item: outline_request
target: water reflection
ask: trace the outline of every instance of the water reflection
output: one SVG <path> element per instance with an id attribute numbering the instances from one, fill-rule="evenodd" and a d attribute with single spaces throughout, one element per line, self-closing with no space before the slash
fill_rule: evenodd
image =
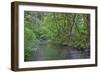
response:
<path id="1" fill-rule="evenodd" d="M 32 54 L 33 58 L 32 56 L 32 61 L 36 61 L 49 60 L 57 60 L 72 59 L 85 59 L 90 58 L 90 50 L 88 49 L 82 50 L 78 50 L 78 48 L 75 48 L 62 45 L 51 44 L 46 41 L 42 41 L 39 43 L 38 41 L 38 45 L 35 51 L 33 51 L 33 56 Z"/>

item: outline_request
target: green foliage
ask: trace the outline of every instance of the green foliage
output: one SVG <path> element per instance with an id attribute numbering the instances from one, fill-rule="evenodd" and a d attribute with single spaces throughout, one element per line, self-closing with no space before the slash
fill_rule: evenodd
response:
<path id="1" fill-rule="evenodd" d="M 91 15 L 87 14 L 81 14 L 77 13 L 79 14 L 73 13 L 60 13 L 50 12 L 52 13 L 48 12 L 37 12 L 25 11 L 24 20 L 24 39 L 25 55 L 25 59 L 28 60 L 32 58 L 32 51 L 30 51 L 31 49 L 35 50 L 35 48 L 39 45 L 35 42 L 41 40 L 41 39 L 44 40 L 48 40 L 49 42 L 49 43 L 61 45 L 65 45 L 74 47 L 85 48 L 89 48 L 90 40 L 89 41 L 90 34 L 89 36 L 90 25 L 89 27 L 90 23 L 89 23 L 90 21 L 89 16 Z"/>
<path id="2" fill-rule="evenodd" d="M 36 37 L 34 33 L 32 32 L 33 31 L 28 28 L 26 26 L 24 30 L 24 37 L 25 35 L 24 40 L 25 44 L 24 42 L 25 52 L 24 50 L 25 54 L 25 58 L 26 56 L 25 60 L 33 59 L 32 58 L 33 51 L 29 49 L 34 49 L 36 47 L 35 43 L 33 43 L 36 39 Z"/>
<path id="3" fill-rule="evenodd" d="M 45 33 L 45 35 L 50 35 L 49 38 L 54 44 L 54 42 L 59 44 L 72 46 L 76 47 L 79 46 L 84 48 L 88 48 L 89 46 L 89 42 L 87 40 L 89 36 L 88 37 L 89 32 L 87 30 L 90 28 L 87 28 L 87 25 L 90 25 L 84 21 L 86 21 L 86 17 L 85 19 L 84 16 L 87 17 L 87 15 L 83 14 L 66 14 L 62 13 L 64 14 L 57 13 L 59 14 L 55 13 L 48 13 L 48 14 L 45 18 L 44 16 L 44 21 L 42 23 L 41 27 L 45 28 L 45 29 L 47 28 L 48 29 L 48 33 Z"/>

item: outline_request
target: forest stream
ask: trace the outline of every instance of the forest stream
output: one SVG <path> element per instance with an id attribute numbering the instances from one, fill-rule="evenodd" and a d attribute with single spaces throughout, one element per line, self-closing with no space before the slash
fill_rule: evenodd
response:
<path id="1" fill-rule="evenodd" d="M 85 59 L 90 58 L 90 50 L 88 49 L 82 50 L 76 49 L 78 48 L 69 47 L 65 45 L 53 45 L 49 44 L 47 40 L 39 40 L 38 42 L 38 46 L 36 50 L 34 51 L 33 52 L 33 56 L 32 61 L 36 61 L 49 60 L 57 60 L 72 59 Z"/>
<path id="2" fill-rule="evenodd" d="M 90 58 L 90 14 L 82 13 L 77 13 L 59 12 L 50 12 L 44 11 L 46 12 L 38 11 L 24 11 L 24 50 L 24 61 L 40 61 L 51 60 L 55 60 L 78 59 L 85 59 Z"/>

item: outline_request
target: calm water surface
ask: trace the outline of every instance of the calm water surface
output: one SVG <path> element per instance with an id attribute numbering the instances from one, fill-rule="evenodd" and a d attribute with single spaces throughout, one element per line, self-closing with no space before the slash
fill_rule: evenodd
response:
<path id="1" fill-rule="evenodd" d="M 31 60 L 33 61 L 37 61 L 50 60 L 58 60 L 73 59 L 85 59 L 90 58 L 90 50 L 89 49 L 83 50 L 79 50 L 76 48 L 66 46 L 62 45 L 64 46 L 55 45 L 52 45 L 50 44 L 46 41 L 39 41 L 38 44 L 37 48 L 34 48 L 37 50 L 33 51 L 32 57 L 33 56 Z"/>

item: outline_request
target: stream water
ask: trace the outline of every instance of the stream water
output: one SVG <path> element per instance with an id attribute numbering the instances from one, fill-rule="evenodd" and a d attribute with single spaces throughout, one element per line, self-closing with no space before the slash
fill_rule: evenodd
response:
<path id="1" fill-rule="evenodd" d="M 88 49 L 83 50 L 79 50 L 76 48 L 66 46 L 62 45 L 64 46 L 56 45 L 52 45 L 50 44 L 46 41 L 40 41 L 42 42 L 38 42 L 38 47 L 36 49 L 33 53 L 33 59 L 31 60 L 35 61 L 50 60 L 57 60 L 72 59 L 85 59 L 90 58 L 90 50 Z"/>

